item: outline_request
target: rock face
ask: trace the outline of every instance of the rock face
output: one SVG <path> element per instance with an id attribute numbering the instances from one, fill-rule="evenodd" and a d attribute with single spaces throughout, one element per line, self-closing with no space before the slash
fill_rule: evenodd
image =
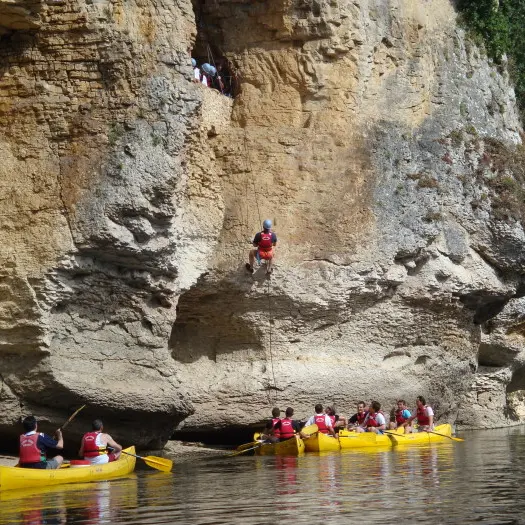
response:
<path id="1" fill-rule="evenodd" d="M 455 24 L 455 13 L 447 0 L 336 1 L 218 2 L 90 0 L 17 2 L 0 0 L 2 72 L 0 79 L 1 148 L 2 294 L 0 301 L 0 434 L 12 437 L 18 417 L 32 411 L 58 426 L 77 405 L 88 404 L 72 433 L 80 434 L 91 416 L 107 418 L 114 437 L 152 448 L 163 443 L 178 424 L 182 432 L 227 429 L 261 419 L 273 404 L 295 406 L 297 416 L 309 413 L 316 402 L 334 403 L 345 413 L 360 399 L 378 398 L 388 410 L 395 398 L 425 395 L 442 418 L 470 428 L 518 423 L 525 414 L 523 239 L 520 162 L 511 162 L 521 131 L 507 74 L 490 65 Z M 193 44 L 222 50 L 240 72 L 242 92 L 234 101 L 191 81 L 190 52 Z M 251 277 L 243 269 L 252 236 L 264 218 L 273 218 L 279 239 L 275 274 L 267 281 L 262 267 Z"/>

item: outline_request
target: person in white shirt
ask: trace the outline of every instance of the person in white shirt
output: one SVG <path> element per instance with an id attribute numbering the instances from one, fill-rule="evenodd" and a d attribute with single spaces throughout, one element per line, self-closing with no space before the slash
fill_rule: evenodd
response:
<path id="1" fill-rule="evenodd" d="M 376 401 L 372 401 L 369 407 L 368 413 L 363 423 L 358 427 L 356 429 L 357 432 L 372 432 L 382 434 L 386 427 L 386 420 L 384 416 L 380 411 L 381 407 L 380 403 Z"/>
<path id="2" fill-rule="evenodd" d="M 193 57 L 191 60 L 193 69 L 194 79 L 193 77 L 193 82 L 198 83 L 200 83 L 201 79 L 200 70 L 195 59 Z"/>
<path id="3" fill-rule="evenodd" d="M 87 460 L 92 464 L 103 464 L 115 461 L 119 459 L 122 450 L 122 446 L 113 440 L 109 434 L 103 432 L 103 422 L 99 419 L 92 421 L 92 431 L 84 434 L 79 452 L 79 456 Z M 107 453 L 109 448 L 111 448 L 111 452 Z"/>
<path id="4" fill-rule="evenodd" d="M 315 407 L 315 415 L 309 418 L 305 426 L 316 424 L 320 432 L 325 434 L 329 434 L 335 437 L 335 433 L 333 428 L 332 423 L 328 415 L 324 413 L 322 404 L 317 404 Z"/>
<path id="5" fill-rule="evenodd" d="M 432 431 L 434 428 L 434 413 L 432 407 L 426 405 L 426 399 L 422 396 L 418 396 L 416 400 L 417 409 L 415 414 L 409 418 L 408 417 L 407 421 L 402 425 L 406 427 L 415 419 L 417 419 L 418 425 L 417 431 L 419 432 Z"/>

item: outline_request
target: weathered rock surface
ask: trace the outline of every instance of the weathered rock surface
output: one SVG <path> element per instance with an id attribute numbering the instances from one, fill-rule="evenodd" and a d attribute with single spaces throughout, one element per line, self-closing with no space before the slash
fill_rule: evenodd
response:
<path id="1" fill-rule="evenodd" d="M 515 214 L 505 214 L 491 181 L 504 173 L 516 188 L 512 174 L 496 163 L 495 144 L 510 148 L 520 142 L 520 127 L 507 74 L 490 65 L 456 25 L 454 10 L 447 0 L 230 2 L 85 0 L 25 2 L 0 1 L 2 74 L 0 78 L 2 229 L 0 320 L 0 434 L 15 435 L 14 423 L 26 412 L 40 413 L 50 425 L 59 425 L 79 403 L 89 405 L 72 429 L 77 436 L 91 416 L 109 419 L 114 437 L 153 448 L 163 444 L 176 426 L 190 432 L 237 426 L 262 418 L 273 404 L 295 406 L 297 415 L 307 414 L 316 401 L 335 403 L 343 412 L 360 399 L 377 398 L 388 406 L 397 398 L 425 394 L 441 418 L 463 425 L 486 427 L 514 423 L 524 417 L 525 364 L 523 360 L 523 225 Z M 221 49 L 241 72 L 242 92 L 234 101 L 192 82 L 189 53 L 196 39 Z M 251 236 L 265 217 L 273 218 L 279 239 L 276 272 L 269 282 L 260 269 L 251 277 L 242 271 Z"/>

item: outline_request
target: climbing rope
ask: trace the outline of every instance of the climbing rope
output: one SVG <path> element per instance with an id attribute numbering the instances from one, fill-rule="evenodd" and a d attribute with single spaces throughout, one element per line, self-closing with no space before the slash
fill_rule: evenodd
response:
<path id="1" fill-rule="evenodd" d="M 273 387 L 269 381 L 267 389 L 268 403 L 272 404 L 271 390 L 277 391 L 274 367 L 272 344 L 272 331 L 273 319 L 271 299 L 270 281 L 268 279 L 267 284 L 268 310 L 268 322 L 269 326 L 268 335 L 268 346 L 271 375 L 273 382 Z M 262 223 L 262 219 L 257 192 L 257 188 L 253 172 L 248 164 L 248 152 L 246 130 L 244 131 L 243 144 L 245 152 L 244 160 L 246 173 L 249 173 L 252 185 L 259 223 L 260 225 Z M 247 176 L 245 185 L 246 199 L 246 203 L 248 200 L 248 178 Z M 246 212 L 246 230 L 248 230 L 249 210 L 247 205 Z M 275 403 L 276 395 L 274 395 L 274 405 Z"/>

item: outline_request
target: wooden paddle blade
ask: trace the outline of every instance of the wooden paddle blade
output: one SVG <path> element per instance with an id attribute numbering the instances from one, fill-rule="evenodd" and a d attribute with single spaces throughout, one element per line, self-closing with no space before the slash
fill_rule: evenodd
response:
<path id="1" fill-rule="evenodd" d="M 316 432 L 318 432 L 318 426 L 315 424 L 311 424 L 313 425 L 306 426 L 300 431 L 305 434 L 310 435 Z"/>
<path id="2" fill-rule="evenodd" d="M 265 443 L 258 443 L 257 445 L 252 447 L 241 450 L 228 455 L 225 457 L 231 457 L 235 456 L 240 455 L 247 452 L 258 448 L 262 446 Z"/>
<path id="3" fill-rule="evenodd" d="M 140 458 L 144 460 L 147 465 L 151 467 L 160 471 L 167 472 L 171 472 L 173 464 L 173 461 L 168 459 L 159 457 L 151 456 L 148 456 Z"/>
<path id="4" fill-rule="evenodd" d="M 249 443 L 243 444 L 241 445 L 236 448 L 237 451 L 242 451 L 248 448 L 250 448 L 256 445 L 262 443 L 259 441 L 254 441 Z"/>
<path id="5" fill-rule="evenodd" d="M 461 442 L 465 441 L 464 439 L 460 438 L 453 437 L 451 436 L 433 431 L 430 431 L 428 432 L 439 436 L 445 437 L 454 441 Z"/>
<path id="6" fill-rule="evenodd" d="M 86 405 L 83 405 L 73 413 L 67 421 L 62 425 L 61 430 L 65 429 L 69 424 L 76 416 L 80 411 L 84 409 Z"/>

